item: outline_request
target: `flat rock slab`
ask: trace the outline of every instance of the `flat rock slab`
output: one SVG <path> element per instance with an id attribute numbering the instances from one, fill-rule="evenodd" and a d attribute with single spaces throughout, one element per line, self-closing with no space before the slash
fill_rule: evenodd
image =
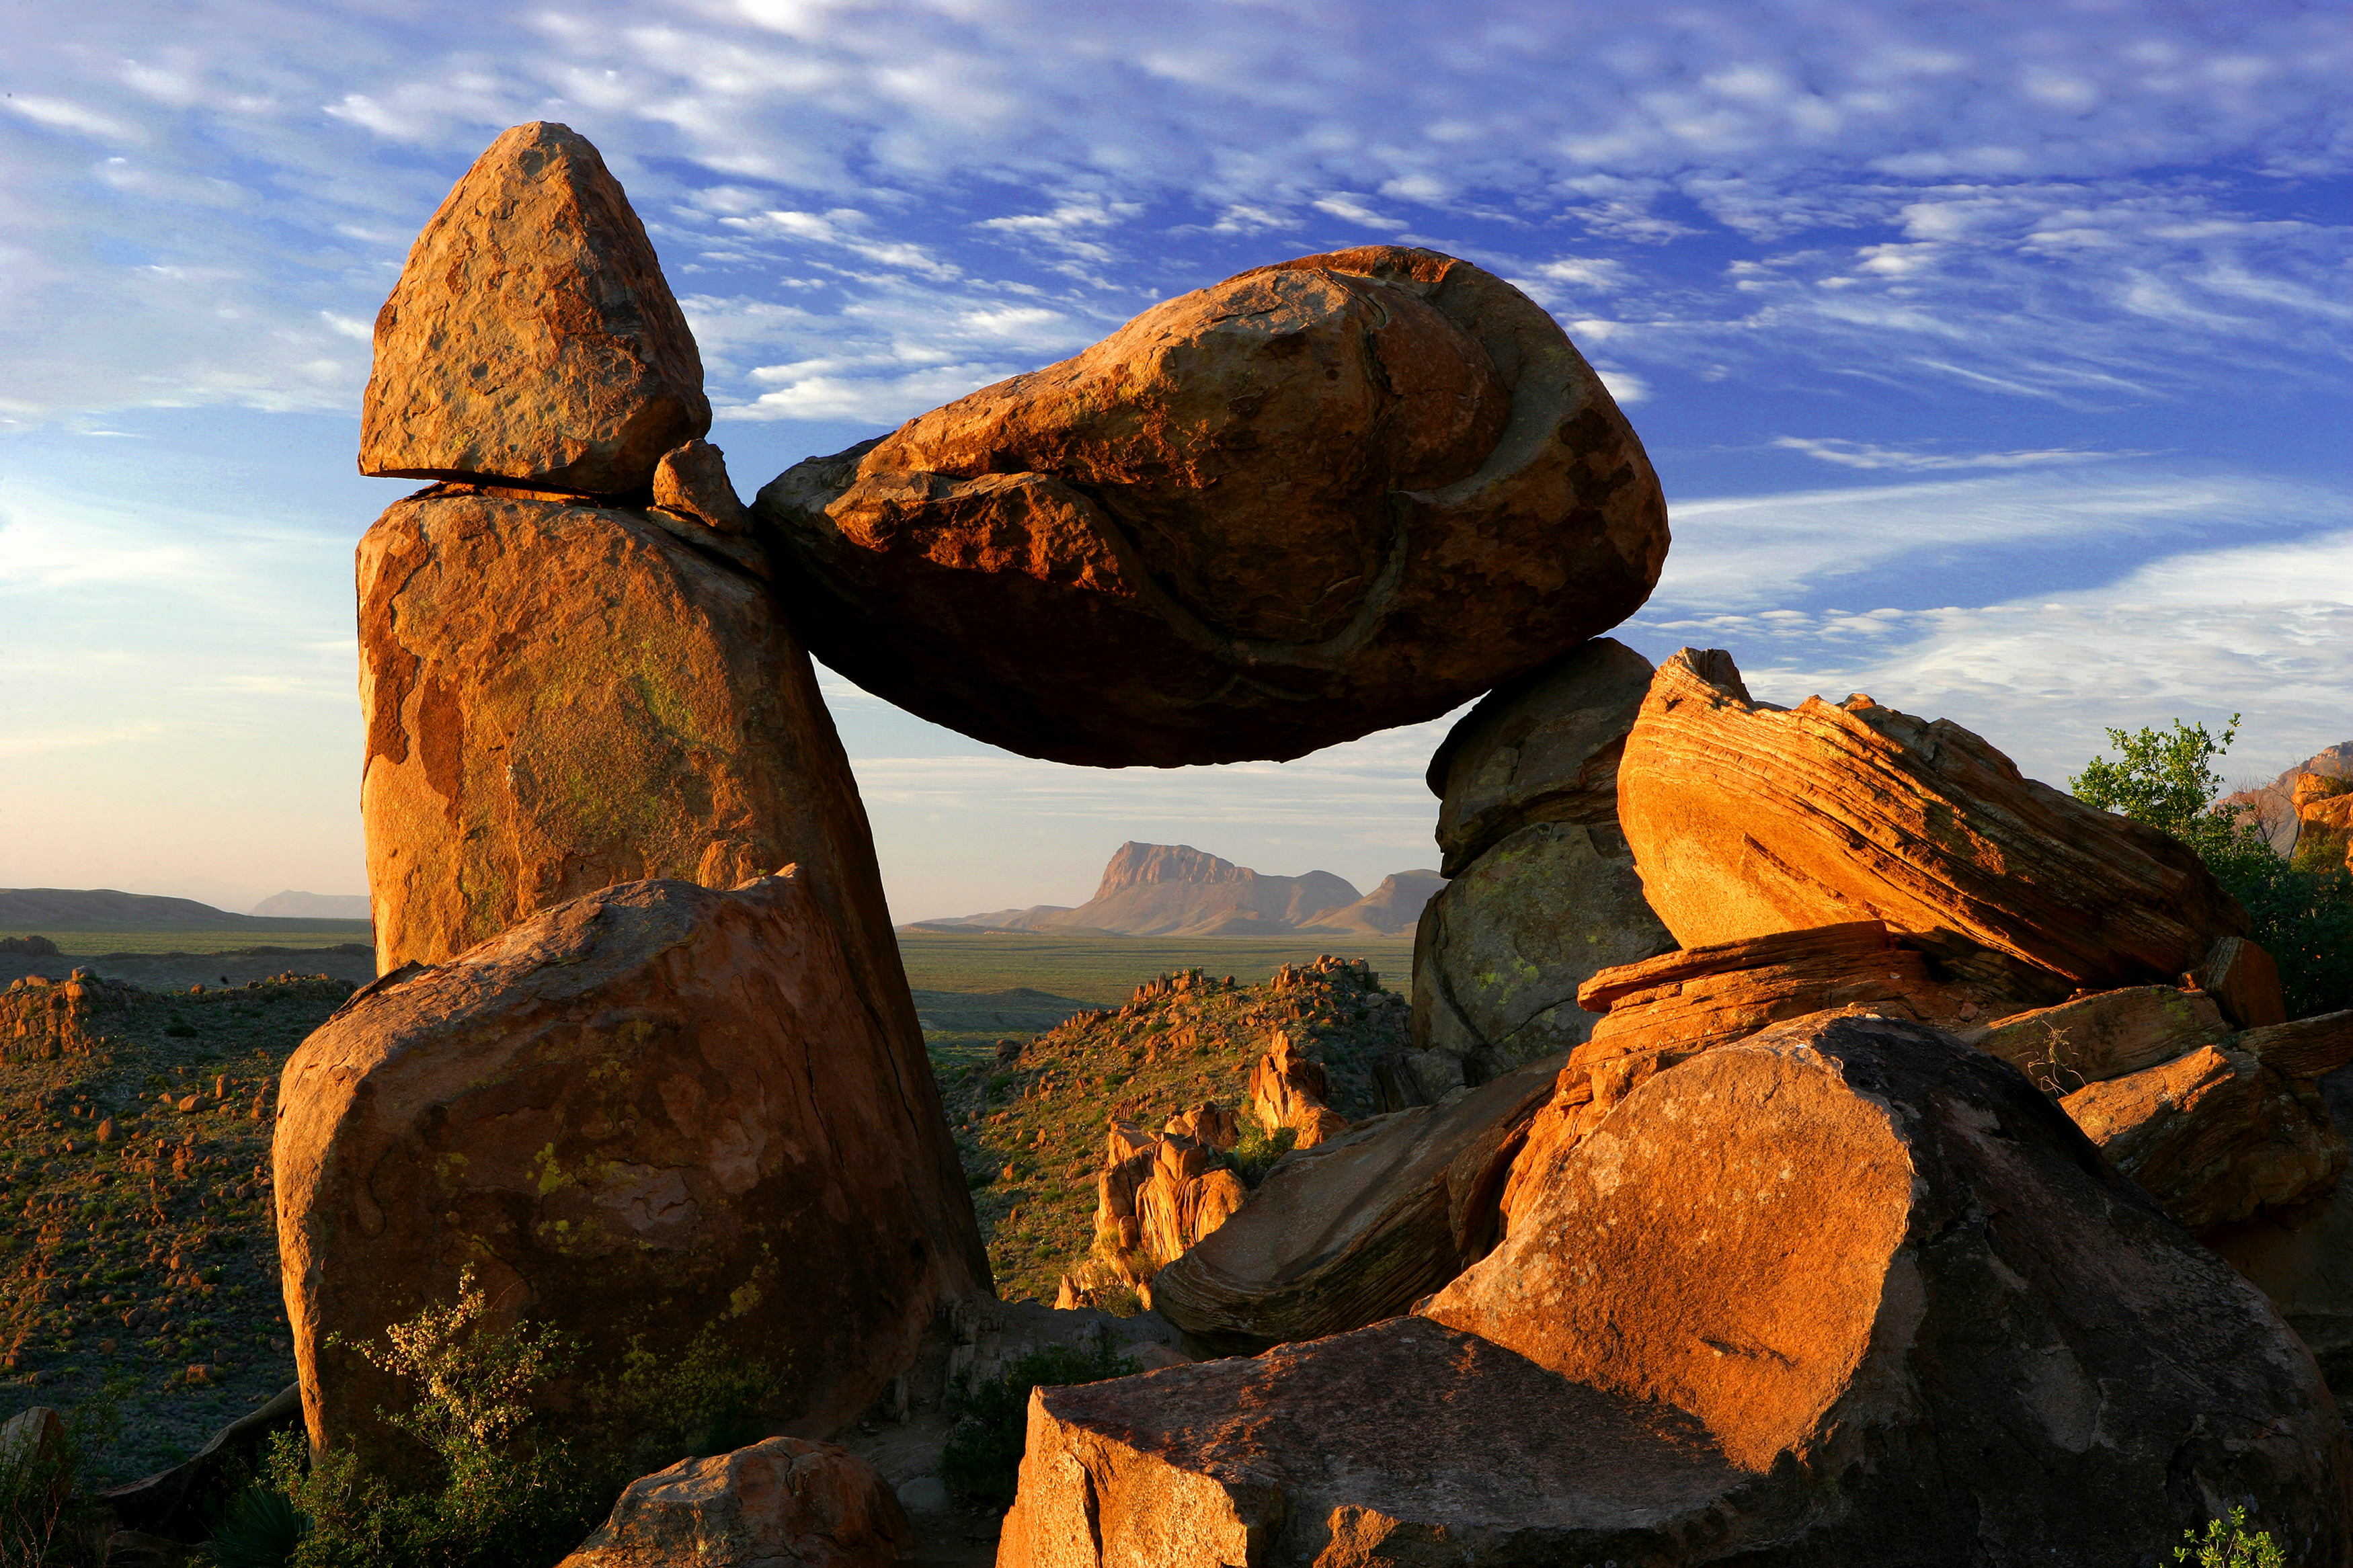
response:
<path id="1" fill-rule="evenodd" d="M 1155 1309 L 1213 1346 L 1250 1348 L 1342 1332 L 1404 1311 L 1419 1298 L 1439 1289 L 1493 1244 L 1504 1180 L 1526 1123 L 1550 1094 L 1560 1062 L 1554 1060 L 1517 1069 L 1448 1103 L 1376 1117 L 1333 1140 L 1286 1157 L 1234 1215 L 1158 1272 L 1153 1282 Z"/>
<path id="2" fill-rule="evenodd" d="M 1081 356 L 978 391 L 868 445 L 797 466 L 762 490 L 753 511 L 790 561 L 780 580 L 818 656 L 865 688 L 931 720 L 1026 755 L 1104 767 L 1282 758 L 1437 714 L 1565 653 L 1638 608 L 1655 581 L 1669 541 L 1664 503 L 1641 444 L 1600 382 L 1556 324 L 1518 289 L 1468 263 L 1427 250 L 1374 246 L 1264 267 L 1153 308 Z"/>
<path id="3" fill-rule="evenodd" d="M 912 1361 L 937 1308 L 986 1285 L 988 1274 L 968 1197 L 922 1058 L 905 1059 L 863 995 L 809 878 L 793 869 L 723 893 L 673 880 L 628 883 L 561 905 L 443 965 L 389 975 L 358 994 L 295 1052 L 282 1077 L 273 1159 L 283 1286 L 312 1442 L 355 1444 L 365 1458 L 405 1463 L 408 1452 L 377 1417 L 414 1396 L 353 1347 L 457 1296 L 460 1271 L 471 1268 L 500 1327 L 527 1319 L 577 1336 L 581 1370 L 550 1395 L 544 1413 L 563 1431 L 585 1422 L 582 1381 L 616 1365 L 636 1338 L 681 1352 L 706 1333 L 742 1361 L 766 1360 L 777 1381 L 765 1415 L 822 1434 L 858 1414 Z"/>
<path id="4" fill-rule="evenodd" d="M 696 346 L 640 223 L 595 147 L 565 125 L 534 121 L 502 132 L 452 190 L 419 236 L 375 325 L 375 363 L 364 405 L 359 468 L 367 475 L 503 481 L 586 494 L 632 493 L 649 487 L 662 454 L 706 434 L 712 420 Z"/>
<path id="5" fill-rule="evenodd" d="M 1658 669 L 1620 765 L 1619 813 L 1651 907 L 1686 948 L 1873 918 L 1948 962 L 1983 957 L 2023 969 L 2018 982 L 2031 991 L 2039 974 L 2052 1002 L 2075 988 L 2099 990 L 2179 979 L 2226 936 L 2243 933 L 2247 916 L 2188 848 L 2167 836 L 2021 775 L 2009 757 L 1950 721 L 1927 721 L 1854 695 L 1836 706 L 1813 697 L 1792 710 L 1754 702 L 1725 652 L 1682 649 Z"/>

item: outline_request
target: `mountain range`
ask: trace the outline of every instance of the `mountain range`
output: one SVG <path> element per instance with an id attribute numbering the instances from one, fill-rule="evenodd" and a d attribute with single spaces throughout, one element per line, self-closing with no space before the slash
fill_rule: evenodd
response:
<path id="1" fill-rule="evenodd" d="M 1263 874 L 1188 846 L 1149 845 L 1130 841 L 1113 853 L 1092 899 L 1081 906 L 1037 906 L 913 923 L 902 931 L 940 932 L 979 929 L 1139 936 L 1398 935 L 1412 931 L 1425 904 L 1445 883 L 1434 869 L 1391 873 L 1368 895 L 1333 873 L 1318 870 L 1293 877 Z"/>
<path id="2" fill-rule="evenodd" d="M 365 896 L 342 898 L 289 892 L 263 900 L 251 916 L 232 913 L 193 900 L 102 889 L 0 889 L 0 930 L 100 931 L 120 929 L 172 928 L 275 931 L 293 923 L 311 923 L 322 919 L 368 920 Z"/>

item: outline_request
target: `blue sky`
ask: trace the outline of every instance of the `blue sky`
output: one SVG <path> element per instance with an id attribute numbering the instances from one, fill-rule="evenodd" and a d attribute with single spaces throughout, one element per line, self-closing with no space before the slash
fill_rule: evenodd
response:
<path id="1" fill-rule="evenodd" d="M 1088 5 L 708 0 L 535 6 L 100 3 L 15 8 L 0 54 L 0 885 L 115 886 L 244 906 L 276 889 L 361 888 L 350 547 L 405 485 L 353 472 L 369 324 L 417 229 L 470 161 L 508 123 L 559 119 L 596 140 L 643 216 L 702 342 L 722 444 L 740 490 L 995 379 L 1068 355 L 1157 300 L 1280 258 L 1377 240 L 1432 245 L 1511 278 L 1551 309 L 1621 397 L 1665 483 L 1676 539 L 1659 593 L 1618 635 L 1655 658 L 1686 643 L 1728 647 L 1768 699 L 1853 691 L 1974 727 L 2053 783 L 2102 746 L 2101 727 L 2247 715 L 2232 774 L 2269 773 L 2353 732 L 2353 475 L 2348 475 L 2353 12 L 2339 5 Z M 1394 731 L 1285 764 L 1104 773 L 1016 759 L 915 721 L 829 678 L 900 919 L 1082 898 L 1121 839 L 1185 840 L 1275 873 L 1324 867 L 1359 882 L 1435 859 L 1421 769 L 1444 724 Z"/>

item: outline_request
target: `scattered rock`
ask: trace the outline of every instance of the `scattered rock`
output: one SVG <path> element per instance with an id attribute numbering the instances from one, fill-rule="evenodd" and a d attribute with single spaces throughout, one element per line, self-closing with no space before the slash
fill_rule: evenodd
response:
<path id="1" fill-rule="evenodd" d="M 1098 1200 L 1094 1221 L 1098 1254 L 1130 1285 L 1150 1278 L 1155 1269 L 1222 1225 L 1249 1196 L 1248 1187 L 1218 1159 L 1219 1145 L 1190 1135 L 1184 1127 L 1206 1119 L 1213 1131 L 1229 1131 L 1232 1114 L 1208 1104 L 1208 1118 L 1177 1117 L 1156 1137 L 1131 1122 L 1114 1121 L 1108 1132 L 1105 1166 L 1097 1178 Z M 1087 1292 L 1079 1285 L 1072 1285 L 1073 1304 L 1092 1304 L 1077 1299 Z"/>
<path id="2" fill-rule="evenodd" d="M 724 533 L 740 534 L 750 531 L 750 515 L 737 496 L 727 473 L 722 449 L 698 438 L 663 454 L 655 470 L 652 482 L 653 506 Z"/>
<path id="3" fill-rule="evenodd" d="M 2309 1106 L 2290 1083 L 2246 1050 L 2208 1046 L 2159 1066 L 2093 1084 L 2065 1096 L 2059 1103 L 2115 1165 L 2148 1193 L 2184 1227 L 2194 1231 L 2318 1195 L 2348 1165 L 2348 1147 L 2316 1102 Z"/>
<path id="4" fill-rule="evenodd" d="M 1494 1244 L 1504 1182 L 1529 1120 L 1551 1091 L 1559 1062 L 1518 1068 L 1448 1103 L 1375 1117 L 1331 1141 L 1286 1156 L 1227 1224 L 1160 1269 L 1153 1279 L 1155 1310 L 1212 1346 L 1247 1350 L 1345 1331 L 1405 1310 L 1415 1300 L 1442 1286 Z"/>
<path id="5" fill-rule="evenodd" d="M 902 1505 L 871 1465 L 834 1444 L 776 1436 L 747 1447 L 711 1458 L 685 1459 L 629 1484 L 604 1525 L 558 1566 L 562 1568 L 886 1568 L 915 1543 Z"/>
<path id="6" fill-rule="evenodd" d="M 1580 1007 L 1605 1014 L 1570 1059 L 1578 1062 L 1668 1048 L 1692 1052 L 1745 1037 L 1775 1023 L 1841 1008 L 1868 1005 L 1917 1021 L 1939 1021 L 1955 1014 L 1964 1000 L 1931 974 L 1921 953 L 1897 944 L 1882 922 L 1872 920 L 1690 948 L 1599 972 L 1577 993 Z"/>
<path id="7" fill-rule="evenodd" d="M 631 882 L 560 905 L 448 963 L 355 999 L 302 1045 L 283 1075 L 274 1160 L 284 1287 L 311 1438 L 396 1461 L 403 1453 L 374 1414 L 409 1396 L 351 1347 L 456 1295 L 460 1268 L 471 1266 L 501 1325 L 524 1317 L 578 1336 L 588 1367 L 617 1355 L 636 1333 L 683 1347 L 707 1332 L 741 1357 L 769 1359 L 780 1379 L 765 1415 L 820 1434 L 856 1415 L 906 1363 L 940 1303 L 987 1285 L 987 1262 L 929 1074 L 875 1016 L 807 873 L 794 868 L 723 893 L 677 881 Z M 569 1394 L 556 1387 L 548 1408 L 560 1427 Z"/>
<path id="8" fill-rule="evenodd" d="M 55 942 L 42 935 L 32 934 L 23 936 L 0 938 L 0 955 L 16 955 L 32 957 L 51 957 L 59 955 L 60 951 Z"/>
<path id="9" fill-rule="evenodd" d="M 706 433 L 711 418 L 697 348 L 638 217 L 593 145 L 565 125 L 535 121 L 504 132 L 456 185 L 421 233 L 375 326 L 375 363 L 364 405 L 359 469 L 366 475 L 512 481 L 542 489 L 596 495 L 643 490 L 664 453 Z"/>
<path id="10" fill-rule="evenodd" d="M 1954 968 L 1971 960 L 1996 963 L 2026 1005 L 2061 1000 L 2070 988 L 2105 989 L 2174 979 L 2205 957 L 2221 937 L 2243 933 L 2246 915 L 2187 847 L 2165 835 L 2021 776 L 2007 756 L 1950 721 L 1925 721 L 1856 695 L 1835 706 L 1813 697 L 1793 710 L 1753 702 L 1727 653 L 1683 649 L 1661 667 L 1629 738 L 1620 771 L 1619 809 L 1650 904 L 1685 947 L 1874 918 Z"/>
<path id="11" fill-rule="evenodd" d="M 1350 1124 L 1326 1103 L 1331 1086 L 1322 1063 L 1302 1054 L 1287 1033 L 1278 1030 L 1272 1035 L 1268 1051 L 1252 1069 L 1249 1089 L 1255 1116 L 1268 1134 L 1289 1129 L 1294 1132 L 1293 1149 L 1312 1148 L 1345 1132 Z"/>
<path id="12" fill-rule="evenodd" d="M 361 698 L 368 741 L 361 791 L 381 970 L 444 960 L 556 903 L 622 881 L 667 877 L 723 888 L 796 864 L 827 910 L 871 1005 L 882 1014 L 905 1059 L 921 1063 L 919 1036 L 854 780 L 804 653 L 760 582 L 631 511 L 449 491 L 404 500 L 386 510 L 359 545 Z"/>
<path id="13" fill-rule="evenodd" d="M 1163 1130 L 1165 1133 L 1194 1140 L 1213 1150 L 1224 1151 L 1232 1149 L 1238 1141 L 1240 1129 L 1240 1120 L 1235 1112 L 1213 1101 L 1199 1101 L 1167 1120 Z"/>
<path id="14" fill-rule="evenodd" d="M 2221 940 L 2198 968 L 2184 978 L 2189 984 L 2211 994 L 2233 1027 L 2248 1028 L 2286 1022 L 2286 1010 L 2281 977 L 2274 960 L 2263 948 L 2242 937 L 2229 936 Z"/>
<path id="15" fill-rule="evenodd" d="M 2010 1016 L 1984 1032 L 1968 1037 L 1978 1047 L 2011 1062 L 2054 1098 L 2098 1082 L 2137 1073 L 2225 1040 L 2229 1033 L 2219 1008 L 2208 994 L 2165 986 L 2141 986 L 2092 994 L 2059 1005 Z"/>
<path id="16" fill-rule="evenodd" d="M 1078 357 L 979 391 L 860 447 L 801 464 L 763 489 L 754 510 L 791 559 L 779 582 L 813 650 L 862 686 L 933 720 L 1025 754 L 1095 766 L 1294 757 L 1321 746 L 1430 716 L 1550 659 L 1633 611 L 1655 582 L 1669 537 L 1656 476 L 1606 390 L 1550 317 L 1503 280 L 1431 251 L 1372 247 L 1265 267 L 1155 307 Z"/>
<path id="17" fill-rule="evenodd" d="M 2246 1030 L 2235 1042 L 2238 1047 L 2255 1056 L 2268 1068 L 2292 1078 L 2316 1079 L 2353 1063 L 2353 1009 Z"/>

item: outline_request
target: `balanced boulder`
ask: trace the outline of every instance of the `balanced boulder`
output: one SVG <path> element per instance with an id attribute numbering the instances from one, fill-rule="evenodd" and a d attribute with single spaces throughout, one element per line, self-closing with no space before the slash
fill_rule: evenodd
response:
<path id="1" fill-rule="evenodd" d="M 860 795 L 808 662 L 740 542 L 661 512 L 566 504 L 452 487 L 394 504 L 357 549 L 362 711 L 367 743 L 360 792 L 380 971 L 446 959 L 558 902 L 615 883 L 662 877 L 723 888 L 794 863 L 828 911 L 870 1003 L 890 1018 L 908 1062 L 923 1060 Z"/>
<path id="2" fill-rule="evenodd" d="M 1957 724 L 1917 719 L 1856 695 L 1835 706 L 1814 697 L 1792 710 L 1753 701 L 1728 654 L 1684 648 L 1660 668 L 1630 735 L 1619 776 L 1619 810 L 1650 905 L 1686 948 L 1873 917 L 1940 959 L 1948 972 L 1998 971 L 2027 1002 L 2061 1000 L 2073 988 L 2101 989 L 2175 979 L 2204 958 L 2221 936 L 2244 933 L 2246 914 L 2187 847 L 2166 835 L 2021 776 L 2008 757 Z"/>
<path id="3" fill-rule="evenodd" d="M 504 132 L 455 186 L 418 237 L 375 327 L 375 363 L 364 405 L 359 469 L 366 475 L 493 480 L 582 494 L 635 493 L 648 487 L 663 453 L 707 433 L 711 418 L 697 348 L 639 221 L 593 145 L 564 124 L 534 122 Z"/>
<path id="4" fill-rule="evenodd" d="M 1638 608 L 1657 578 L 1669 539 L 1659 484 L 1631 429 L 1560 328 L 1520 291 L 1471 264 L 1426 250 L 1374 246 L 1266 267 L 1155 307 L 1080 356 L 981 390 L 860 447 L 801 464 L 762 490 L 754 510 L 790 561 L 779 578 L 818 656 L 869 689 L 937 722 L 1028 755 L 1109 767 L 1288 757 L 1437 713 L 1556 657 Z"/>
<path id="5" fill-rule="evenodd" d="M 1245 1350 L 1345 1331 L 1401 1312 L 1482 1256 L 1496 1238 L 1504 1184 L 1530 1118 L 1552 1092 L 1558 1061 L 1519 1068 L 1449 1102 L 1374 1117 L 1325 1142 L 1285 1156 L 1234 1215 L 1161 1269 L 1152 1283 L 1155 1310 L 1211 1345 Z"/>
<path id="6" fill-rule="evenodd" d="M 2353 1449 L 2310 1355 L 2265 1302 L 2096 1158 L 2072 1124 L 2010 1068 L 1931 1029 L 1882 1018 L 1792 1021 L 1655 1073 L 1546 1167 L 1503 1243 L 1413 1317 L 1270 1352 L 1037 1394 L 999 1568 L 1239 1563 L 1644 1563 L 1831 1568 L 2026 1562 L 2076 1568 L 2158 1560 L 2227 1499 L 2300 1563 L 2342 1563 L 2353 1552 Z"/>
<path id="7" fill-rule="evenodd" d="M 273 1156 L 283 1287 L 311 1436 L 397 1464 L 406 1451 L 379 1415 L 415 1397 L 358 1348 L 426 1310 L 453 1301 L 468 1268 L 501 1328 L 526 1320 L 575 1337 L 581 1369 L 550 1394 L 544 1415 L 561 1429 L 586 1417 L 581 1380 L 616 1363 L 638 1338 L 681 1352 L 708 1335 L 721 1353 L 770 1363 L 776 1384 L 760 1415 L 820 1434 L 858 1415 L 906 1364 L 940 1305 L 987 1286 L 988 1266 L 933 1081 L 921 1055 L 907 1056 L 849 961 L 812 877 L 793 868 L 724 893 L 678 881 L 631 882 L 562 904 L 440 966 L 396 972 L 364 990 L 300 1047 L 284 1071 Z"/>

